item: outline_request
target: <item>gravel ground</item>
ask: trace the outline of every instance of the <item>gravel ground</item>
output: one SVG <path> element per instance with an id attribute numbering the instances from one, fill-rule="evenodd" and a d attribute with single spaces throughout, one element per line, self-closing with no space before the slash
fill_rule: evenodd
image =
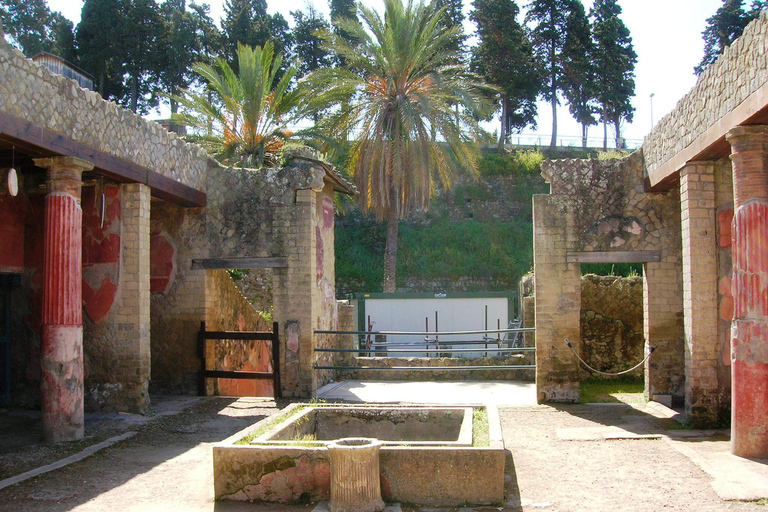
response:
<path id="1" fill-rule="evenodd" d="M 475 510 L 536 511 L 613 511 L 656 512 L 662 510 L 706 512 L 727 510 L 768 512 L 768 508 L 757 503 L 723 502 L 710 487 L 711 478 L 662 439 L 619 440 L 565 440 L 612 425 L 640 424 L 659 429 L 639 412 L 624 405 L 585 406 L 508 408 L 500 410 L 507 452 L 506 498 L 503 508 L 481 508 Z M 0 490 L 0 510 L 19 511 L 219 511 L 310 511 L 313 507 L 263 504 L 213 503 L 211 445 L 285 407 L 288 403 L 257 399 L 212 398 L 193 402 L 179 413 L 147 419 L 130 418 L 119 421 L 104 419 L 102 426 L 87 424 L 94 437 L 115 435 L 130 430 L 138 434 L 72 465 Z M 4 424 L 0 431 L 0 464 L 7 473 L 6 461 L 23 460 L 17 467 L 53 457 L 57 449 L 38 444 L 23 444 L 24 436 L 2 435 L 11 428 L 4 421 L 8 415 L 0 414 Z M 405 512 L 419 511 L 419 507 L 403 506 Z"/>

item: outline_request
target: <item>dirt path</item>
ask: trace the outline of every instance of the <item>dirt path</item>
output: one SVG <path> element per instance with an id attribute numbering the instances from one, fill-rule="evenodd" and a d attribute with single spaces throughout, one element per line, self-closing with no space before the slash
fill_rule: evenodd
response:
<path id="1" fill-rule="evenodd" d="M 257 421 L 275 413 L 288 404 L 254 399 L 222 399 L 207 400 L 177 414 L 156 419 L 139 427 L 135 436 L 72 465 L 0 490 L 0 510 L 19 511 L 96 511 L 100 512 L 169 511 L 224 511 L 255 510 L 252 504 L 214 504 L 213 499 L 211 449 L 213 444 Z M 259 507 L 259 510 L 307 510 L 307 507 Z"/>
<path id="2" fill-rule="evenodd" d="M 567 512 L 623 511 L 642 512 L 675 511 L 710 512 L 727 510 L 768 512 L 768 508 L 757 503 L 727 502 L 720 499 L 709 485 L 712 479 L 666 441 L 658 439 L 606 440 L 599 433 L 619 424 L 627 431 L 643 434 L 663 432 L 659 426 L 642 413 L 623 405 L 584 405 L 567 407 L 506 408 L 501 410 L 505 442 L 509 453 L 507 460 L 507 498 L 502 510 L 518 512 L 548 511 Z M 211 447 L 215 443 L 259 420 L 275 413 L 288 404 L 254 399 L 221 399 L 207 400 L 176 414 L 158 418 L 134 428 L 136 435 L 72 465 L 0 490 L 0 509 L 17 512 L 38 511 L 118 512 L 153 511 L 209 511 L 222 512 L 251 511 L 311 511 L 313 506 L 285 506 L 262 504 L 213 502 Z M 405 506 L 404 512 L 419 511 L 417 507 Z"/>
<path id="3" fill-rule="evenodd" d="M 731 510 L 768 512 L 768 508 L 757 503 L 727 502 L 720 499 L 710 485 L 711 478 L 663 439 L 607 440 L 596 434 L 610 426 L 623 425 L 642 434 L 664 432 L 646 416 L 625 405 L 593 405 L 504 409 L 501 413 L 506 448 L 511 452 L 507 462 L 507 500 L 505 511 L 534 511 L 583 512 L 606 511 L 657 512 L 662 510 L 702 512 Z"/>

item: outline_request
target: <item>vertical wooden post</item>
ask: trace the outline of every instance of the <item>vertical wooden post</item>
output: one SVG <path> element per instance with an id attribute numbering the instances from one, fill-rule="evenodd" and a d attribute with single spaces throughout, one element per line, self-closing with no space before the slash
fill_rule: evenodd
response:
<path id="1" fill-rule="evenodd" d="M 280 375 L 280 352 L 279 329 L 279 322 L 273 322 L 272 351 L 273 365 L 272 363 L 273 371 L 273 386 L 274 398 L 277 399 L 282 398 L 282 393 Z"/>
<path id="2" fill-rule="evenodd" d="M 201 362 L 201 364 L 198 376 L 198 396 L 206 396 L 206 383 L 205 374 L 207 362 L 205 357 L 206 351 L 206 341 L 205 334 L 206 328 L 205 321 L 201 321 L 200 326 L 200 330 L 198 333 L 198 356 Z"/>

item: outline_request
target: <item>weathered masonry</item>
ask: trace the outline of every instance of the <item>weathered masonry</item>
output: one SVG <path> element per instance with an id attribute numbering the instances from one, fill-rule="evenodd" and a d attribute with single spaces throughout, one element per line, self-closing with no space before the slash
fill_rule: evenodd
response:
<path id="1" fill-rule="evenodd" d="M 647 346 L 658 347 L 645 368 L 646 394 L 650 400 L 684 400 L 687 416 L 693 424 L 710 425 L 731 413 L 733 452 L 739 456 L 768 458 L 768 53 L 768 13 L 764 11 L 701 77 L 692 91 L 657 125 L 638 152 L 620 161 L 553 161 L 543 166 L 543 174 L 551 184 L 551 194 L 534 198 L 536 323 L 538 351 L 537 385 L 539 401 L 574 401 L 579 399 L 578 366 L 563 340 L 579 341 L 580 264 L 587 262 L 642 262 L 644 266 L 644 332 Z"/>
<path id="2" fill-rule="evenodd" d="M 0 38 L 0 299 L 3 312 L 10 310 L 10 337 L 0 339 L 0 401 L 33 406 L 42 403 L 44 430 L 51 441 L 82 438 L 84 407 L 144 413 L 149 409 L 149 391 L 195 394 L 200 364 L 196 338 L 202 320 L 219 330 L 256 330 L 259 318 L 222 269 L 226 268 L 274 267 L 274 320 L 281 323 L 283 394 L 307 397 L 326 377 L 313 375 L 311 330 L 335 328 L 333 233 L 333 193 L 354 193 L 328 165 L 298 152 L 282 169 L 223 169 L 200 148 L 135 115 L 24 58 Z M 253 366 L 273 364 L 256 354 L 238 354 L 229 359 Z"/>

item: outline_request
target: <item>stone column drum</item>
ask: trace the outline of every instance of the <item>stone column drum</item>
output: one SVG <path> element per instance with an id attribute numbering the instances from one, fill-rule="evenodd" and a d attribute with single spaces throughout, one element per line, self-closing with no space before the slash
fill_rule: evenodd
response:
<path id="1" fill-rule="evenodd" d="M 84 434 L 83 332 L 82 321 L 82 241 L 81 176 L 83 171 L 92 169 L 93 165 L 80 159 L 68 157 L 35 159 L 35 165 L 48 169 L 48 190 L 45 202 L 43 278 L 42 301 L 42 336 L 41 359 L 42 416 L 45 439 L 51 442 L 80 440 Z"/>
<path id="2" fill-rule="evenodd" d="M 734 190 L 734 216 L 732 226 L 732 249 L 733 255 L 732 288 L 734 303 L 734 316 L 731 329 L 732 387 L 732 454 L 750 458 L 768 458 L 768 126 L 739 126 L 730 131 L 726 137 L 731 146 Z"/>
<path id="3" fill-rule="evenodd" d="M 381 512 L 385 506 L 381 497 L 379 463 L 379 451 L 382 443 L 376 439 L 362 438 L 348 438 L 335 441 L 328 445 L 331 471 L 331 498 L 329 506 L 330 512 Z"/>

